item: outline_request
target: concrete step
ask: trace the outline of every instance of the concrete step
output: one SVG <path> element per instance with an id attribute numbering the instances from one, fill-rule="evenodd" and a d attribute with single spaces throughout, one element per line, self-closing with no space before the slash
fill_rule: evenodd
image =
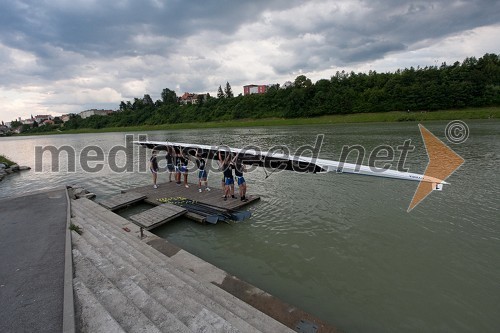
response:
<path id="1" fill-rule="evenodd" d="M 132 251 L 126 252 L 115 244 L 111 247 L 105 237 L 95 237 L 94 232 L 100 232 L 88 224 L 83 235 L 89 244 L 80 244 L 79 249 L 104 275 L 120 288 L 122 282 L 115 276 L 115 271 L 109 271 L 108 266 L 117 267 L 127 282 L 132 281 L 145 293 L 152 299 L 149 303 L 160 303 L 148 311 L 153 313 L 158 305 L 169 311 L 168 315 L 173 316 L 192 331 L 217 332 L 237 332 L 226 320 L 213 313 L 190 297 L 186 297 L 186 292 L 181 288 L 186 284 L 170 274 L 158 274 L 149 267 L 138 262 L 136 258 L 130 256 L 131 263 L 125 259 Z M 137 306 L 141 306 L 143 313 L 141 298 L 138 302 L 134 302 Z M 154 317 L 147 316 L 155 322 L 158 316 Z M 132 299 L 135 295 L 129 295 L 122 291 L 128 297 Z M 138 270 L 133 264 L 140 266 Z"/>
<path id="2" fill-rule="evenodd" d="M 81 332 L 97 332 L 120 333 L 125 333 L 123 329 L 97 299 L 94 294 L 90 291 L 80 279 L 76 278 L 73 281 L 76 309 L 76 318 L 79 322 L 78 326 Z"/>
<path id="3" fill-rule="evenodd" d="M 185 282 L 192 282 L 195 284 L 206 288 L 207 284 L 199 281 L 197 276 L 187 269 L 187 271 L 168 257 L 162 254 L 155 249 L 149 246 L 133 235 L 122 230 L 118 227 L 115 227 L 116 218 L 123 219 L 118 216 L 112 216 L 113 220 L 105 220 L 109 223 L 94 223 L 96 213 L 89 213 L 84 210 L 83 214 L 89 221 L 87 222 L 94 225 L 94 227 L 99 228 L 106 237 L 110 238 L 113 246 L 115 242 L 123 242 L 130 246 L 138 251 L 140 256 L 144 259 L 146 263 L 154 263 L 153 268 L 166 266 L 168 270 L 173 270 L 169 273 L 177 273 L 181 275 L 181 280 Z M 210 290 L 217 290 L 220 289 L 212 285 L 208 284 Z M 186 280 L 185 274 L 189 275 Z M 100 216 L 98 217 L 104 219 L 105 217 Z M 105 214 L 110 214 L 106 210 Z"/>
<path id="4" fill-rule="evenodd" d="M 75 237 L 75 243 L 76 247 L 94 267 L 98 269 L 103 276 L 104 276 L 150 320 L 156 325 L 161 332 L 168 332 L 174 330 L 180 332 L 190 332 L 187 326 L 160 303 L 146 290 L 145 290 L 131 278 L 131 271 L 113 260 L 111 253 L 106 256 L 103 256 L 92 249 L 92 245 L 85 242 L 85 238 L 81 237 Z"/>
<path id="5" fill-rule="evenodd" d="M 252 307 L 217 287 L 211 284 L 195 279 L 192 274 L 186 275 L 186 273 L 178 270 L 170 259 L 149 246 L 138 239 L 127 237 L 130 235 L 119 229 L 106 227 L 106 223 L 95 223 L 94 219 L 83 215 L 88 210 L 82 211 L 76 208 L 75 211 L 88 220 L 82 224 L 90 228 L 94 227 L 102 231 L 102 238 L 110 237 L 113 248 L 121 246 L 121 241 L 126 240 L 130 242 L 122 246 L 128 253 L 132 253 L 130 244 L 139 250 L 133 253 L 133 257 L 130 263 L 141 264 L 138 268 L 152 278 L 163 277 L 161 283 L 171 283 L 176 280 L 180 284 L 181 292 L 181 297 L 187 297 L 186 301 L 195 301 L 201 304 L 205 309 L 206 314 L 212 312 L 217 315 L 212 318 L 211 322 L 218 323 L 217 316 L 225 318 L 223 322 L 218 324 L 221 329 L 228 325 L 220 325 L 226 321 L 231 325 L 238 328 L 243 331 L 254 331 L 256 330 L 246 321 L 232 312 L 236 309 L 248 318 L 260 312 Z M 244 312 L 239 308 L 242 304 L 249 308 L 248 313 Z M 220 293 L 226 293 L 237 302 L 230 302 L 226 296 Z M 194 304 L 189 305 L 194 309 L 202 311 Z M 229 303 L 227 307 L 222 307 L 221 302 Z M 146 252 L 146 255 L 140 253 L 140 251 Z M 159 259 L 154 260 L 157 255 Z M 269 318 L 273 323 L 274 319 Z M 150 270 L 154 271 L 152 274 Z"/>
<path id="6" fill-rule="evenodd" d="M 122 227 L 131 223 L 128 221 L 86 199 L 81 199 L 72 202 L 73 215 L 83 218 L 83 226 L 88 225 L 94 228 L 93 233 L 98 232 L 102 233 L 111 248 L 121 248 L 121 255 L 128 254 L 132 247 L 135 251 L 133 256 L 127 255 L 127 261 L 133 266 L 140 270 L 143 265 L 148 266 L 148 271 L 152 280 L 152 273 L 171 277 L 167 280 L 175 281 L 173 277 L 185 284 L 182 291 L 197 301 L 210 311 L 226 319 L 232 326 L 244 331 L 250 331 L 259 330 L 265 332 L 290 332 L 290 329 L 214 285 L 202 280 L 192 272 L 144 243 L 134 234 L 125 232 Z M 137 266 L 138 261 L 141 266 Z"/>
<path id="7" fill-rule="evenodd" d="M 84 282 L 87 287 L 95 297 L 116 321 L 125 331 L 136 332 L 161 332 L 155 324 L 150 320 L 126 297 L 94 266 L 89 262 L 77 248 L 73 248 L 73 257 L 75 268 L 75 277 Z M 78 236 L 72 235 L 74 240 L 78 240 Z"/>

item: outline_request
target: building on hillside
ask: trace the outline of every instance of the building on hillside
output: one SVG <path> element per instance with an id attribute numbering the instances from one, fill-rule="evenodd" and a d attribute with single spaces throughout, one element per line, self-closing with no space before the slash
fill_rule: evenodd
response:
<path id="1" fill-rule="evenodd" d="M 291 81 L 287 81 L 285 82 L 281 85 L 281 89 L 286 89 L 292 87 L 293 87 L 293 83 Z"/>
<path id="2" fill-rule="evenodd" d="M 252 85 L 247 85 L 243 86 L 243 92 L 244 95 L 257 94 L 263 94 L 267 92 L 268 86 L 269 85 L 260 85 L 250 84 Z"/>
<path id="3" fill-rule="evenodd" d="M 24 125 L 33 125 L 34 121 L 34 120 L 33 116 L 32 118 L 29 118 L 22 120 L 19 121 Z"/>
<path id="4" fill-rule="evenodd" d="M 186 92 L 183 95 L 178 98 L 180 104 L 184 105 L 191 104 L 197 104 L 201 101 L 203 101 L 207 100 L 209 95 L 208 93 L 204 94 L 198 94 Z"/>
<path id="5" fill-rule="evenodd" d="M 36 115 L 34 118 L 34 119 L 38 124 L 42 123 L 46 120 L 51 120 L 53 119 L 52 115 Z"/>
<path id="6" fill-rule="evenodd" d="M 69 119 L 70 121 L 71 116 L 75 115 L 73 114 L 64 114 L 60 116 L 60 118 L 63 122 L 64 123 L 68 121 Z"/>
<path id="7" fill-rule="evenodd" d="M 91 110 L 86 110 L 79 113 L 80 117 L 83 119 L 87 118 L 94 115 L 106 116 L 114 112 L 113 110 L 108 110 L 100 109 L 102 110 L 93 109 L 89 109 Z"/>
<path id="8" fill-rule="evenodd" d="M 54 121 L 50 119 L 47 119 L 43 121 L 40 125 L 54 125 Z"/>

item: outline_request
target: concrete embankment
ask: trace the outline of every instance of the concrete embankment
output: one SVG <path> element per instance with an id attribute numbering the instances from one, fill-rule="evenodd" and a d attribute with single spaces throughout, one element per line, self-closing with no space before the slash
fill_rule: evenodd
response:
<path id="1" fill-rule="evenodd" d="M 0 315 L 0 332 L 24 331 L 35 332 L 228 332 L 335 332 L 335 330 L 296 308 L 288 306 L 277 299 L 148 232 L 141 239 L 139 228 L 131 222 L 84 197 L 70 200 L 66 187 L 0 200 L 0 297 L 2 308 Z"/>
<path id="2" fill-rule="evenodd" d="M 77 325 L 87 331 L 133 331 L 144 330 L 155 332 L 292 332 L 289 328 L 230 294 L 201 278 L 195 273 L 185 268 L 140 240 L 137 232 L 128 221 L 87 199 L 80 199 L 72 202 L 72 223 L 81 227 L 83 231 L 81 235 L 73 234 L 75 273 L 74 285 L 76 300 Z"/>
<path id="3" fill-rule="evenodd" d="M 58 332 L 63 330 L 64 305 L 64 293 L 65 255 L 68 201 L 65 188 L 39 192 L 17 197 L 0 200 L 0 298 L 1 302 L 0 321 L 0 332 Z"/>

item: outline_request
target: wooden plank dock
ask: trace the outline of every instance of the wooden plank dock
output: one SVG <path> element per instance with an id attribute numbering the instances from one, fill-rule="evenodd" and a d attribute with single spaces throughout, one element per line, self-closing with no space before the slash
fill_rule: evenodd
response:
<path id="1" fill-rule="evenodd" d="M 109 198 L 105 200 L 99 202 L 102 206 L 112 211 L 118 210 L 118 209 L 126 207 L 130 205 L 146 199 L 146 195 L 132 191 L 127 191 L 126 193 L 122 193 Z"/>
<path id="2" fill-rule="evenodd" d="M 161 225 L 186 213 L 188 213 L 186 209 L 175 205 L 169 204 L 163 204 L 150 209 L 145 211 L 138 214 L 132 215 L 130 218 L 134 223 L 143 228 L 147 230 L 150 230 Z"/>
<path id="3" fill-rule="evenodd" d="M 223 192 L 220 187 L 216 188 L 212 187 L 210 191 L 205 191 L 199 192 L 197 184 L 189 183 L 189 188 L 185 188 L 183 184 L 179 186 L 174 182 L 166 182 L 164 183 L 160 183 L 156 189 L 151 185 L 142 186 L 129 189 L 122 191 L 124 193 L 128 193 L 133 192 L 145 196 L 144 201 L 156 206 L 163 204 L 157 200 L 159 199 L 166 198 L 173 198 L 180 197 L 225 209 L 240 210 L 245 206 L 261 199 L 258 195 L 247 195 L 248 202 L 241 201 L 239 197 L 237 199 L 229 198 L 225 201 L 223 199 Z M 203 216 L 190 212 L 189 212 L 184 215 L 188 218 L 200 223 L 205 223 L 205 219 Z M 235 186 L 235 195 L 237 196 L 237 186 Z"/>

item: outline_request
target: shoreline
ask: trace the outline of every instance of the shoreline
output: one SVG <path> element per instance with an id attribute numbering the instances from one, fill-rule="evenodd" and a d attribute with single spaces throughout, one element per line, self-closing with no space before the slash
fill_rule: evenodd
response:
<path id="1" fill-rule="evenodd" d="M 31 169 L 31 167 L 25 166 L 20 166 L 15 162 L 9 159 L 9 158 L 2 154 L 0 154 L 0 181 L 1 181 L 8 175 L 14 173 L 18 173 L 18 172 Z"/>
<path id="2" fill-rule="evenodd" d="M 482 107 L 480 108 L 469 108 L 461 110 L 415 111 L 411 112 L 397 111 L 374 113 L 359 113 L 339 115 L 330 115 L 308 118 L 272 118 L 250 119 L 224 120 L 205 122 L 181 123 L 154 125 L 145 125 L 121 127 L 102 128 L 100 129 L 86 128 L 63 131 L 57 131 L 34 133 L 18 134 L 13 136 L 24 136 L 66 134 L 102 133 L 119 132 L 133 132 L 167 130 L 196 129 L 257 127 L 278 126 L 324 125 L 356 123 L 399 122 L 437 121 L 462 119 L 463 120 L 478 119 L 500 119 L 500 107 Z"/>

